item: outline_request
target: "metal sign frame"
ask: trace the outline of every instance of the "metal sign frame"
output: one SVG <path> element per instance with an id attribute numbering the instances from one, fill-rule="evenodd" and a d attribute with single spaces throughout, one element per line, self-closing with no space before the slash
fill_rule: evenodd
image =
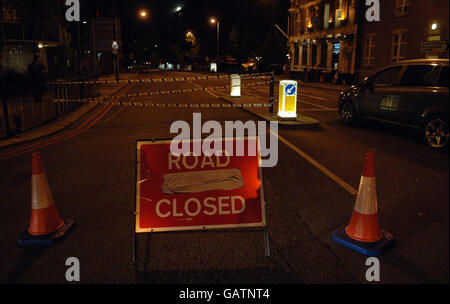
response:
<path id="1" fill-rule="evenodd" d="M 245 229 L 249 230 L 250 228 L 257 229 L 263 229 L 265 246 L 265 254 L 268 258 L 270 255 L 269 240 L 267 218 L 266 208 L 267 204 L 265 198 L 263 174 L 261 165 L 260 144 L 259 136 L 244 136 L 246 137 L 220 138 L 224 143 L 228 140 L 244 140 L 255 139 L 257 144 L 258 170 L 258 176 L 260 183 L 261 216 L 261 223 L 237 224 L 208 225 L 177 227 L 153 228 L 145 229 L 140 228 L 139 223 L 140 199 L 140 190 L 139 183 L 141 175 L 140 171 L 141 159 L 140 147 L 143 145 L 169 144 L 172 140 L 163 139 L 161 140 L 137 140 L 136 143 L 135 190 L 135 213 L 134 211 L 135 220 L 133 232 L 133 262 L 136 262 L 137 250 L 137 235 L 145 233 L 153 233 L 186 232 L 218 230 L 229 230 L 233 229 L 240 230 Z M 189 143 L 203 142 L 206 138 L 192 140 L 190 138 Z"/>

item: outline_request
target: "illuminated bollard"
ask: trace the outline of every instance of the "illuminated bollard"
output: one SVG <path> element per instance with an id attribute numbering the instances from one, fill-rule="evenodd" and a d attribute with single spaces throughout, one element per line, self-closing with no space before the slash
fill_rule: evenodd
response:
<path id="1" fill-rule="evenodd" d="M 241 76 L 237 74 L 233 74 L 232 76 L 231 74 L 231 89 L 230 96 L 233 97 L 241 97 Z"/>
<path id="2" fill-rule="evenodd" d="M 293 120 L 297 119 L 297 91 L 298 85 L 296 81 L 284 80 L 280 81 L 279 92 L 279 103 L 278 116 L 283 119 Z"/>

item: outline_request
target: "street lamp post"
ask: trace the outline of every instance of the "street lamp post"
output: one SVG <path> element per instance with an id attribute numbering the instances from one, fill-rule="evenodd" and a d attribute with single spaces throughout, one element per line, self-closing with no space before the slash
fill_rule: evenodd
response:
<path id="1" fill-rule="evenodd" d="M 212 24 L 216 24 L 217 30 L 217 49 L 216 62 L 217 66 L 216 68 L 217 74 L 219 71 L 219 53 L 220 35 L 220 23 L 218 18 L 211 18 L 210 21 Z"/>
<path id="2" fill-rule="evenodd" d="M 114 41 L 113 44 L 118 41 L 118 35 L 117 31 L 118 29 L 117 20 L 117 16 L 116 5 L 115 1 L 112 2 L 113 10 L 113 37 Z M 114 54 L 114 59 L 115 75 L 116 81 L 118 84 L 119 80 L 119 55 L 118 53 L 119 51 L 117 48 L 117 54 Z"/>

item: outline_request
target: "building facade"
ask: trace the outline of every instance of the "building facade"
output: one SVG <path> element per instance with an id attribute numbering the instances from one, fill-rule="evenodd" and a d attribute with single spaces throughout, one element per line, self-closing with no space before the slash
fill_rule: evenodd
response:
<path id="1" fill-rule="evenodd" d="M 369 22 L 364 18 L 361 23 L 359 45 L 358 73 L 360 78 L 367 76 L 388 65 L 404 60 L 424 58 L 448 58 L 449 24 L 449 0 L 380 0 L 380 22 Z"/>
<path id="2" fill-rule="evenodd" d="M 355 77 L 357 62 L 357 50 L 360 6 L 363 1 L 349 0 L 291 0 L 291 6 L 289 12 L 289 29 L 290 69 L 292 74 L 307 81 L 321 81 L 350 82 Z"/>
<path id="3" fill-rule="evenodd" d="M 57 24 L 53 28 L 44 30 L 37 28 L 31 24 L 24 22 L 19 18 L 15 2 L 10 0 L 2 0 L 0 8 L 1 12 L 0 25 L 0 36 L 2 46 L 0 50 L 0 68 L 2 72 L 22 73 L 26 73 L 28 65 L 33 61 L 33 56 L 39 54 L 41 62 L 45 65 L 49 73 L 57 75 L 62 73 L 61 66 L 64 65 L 64 53 L 62 28 Z"/>
<path id="4" fill-rule="evenodd" d="M 291 0 L 291 6 L 289 12 L 289 30 L 290 68 L 292 77 L 308 81 L 322 81 L 342 83 L 350 83 L 361 79 L 375 72 L 379 69 L 402 60 L 428 58 L 448 58 L 449 28 L 449 0 L 379 0 L 380 6 L 380 21 L 369 22 L 366 18 L 366 12 L 369 8 L 364 1 L 350 0 Z"/>

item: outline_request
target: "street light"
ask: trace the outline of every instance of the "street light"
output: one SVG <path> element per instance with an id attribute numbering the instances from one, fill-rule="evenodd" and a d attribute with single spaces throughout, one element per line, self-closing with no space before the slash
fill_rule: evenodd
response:
<path id="1" fill-rule="evenodd" d="M 188 31 L 186 34 L 186 40 L 190 41 L 191 40 L 194 38 L 194 35 L 192 31 Z"/>
<path id="2" fill-rule="evenodd" d="M 216 24 L 217 26 L 217 57 L 216 55 L 217 72 L 220 70 L 218 69 L 219 63 L 219 50 L 220 32 L 220 23 L 218 19 L 218 18 L 213 17 L 209 19 L 211 24 Z"/>
<path id="3" fill-rule="evenodd" d="M 147 19 L 147 18 L 149 14 L 147 10 L 143 9 L 139 11 L 139 17 L 142 19 Z"/>

